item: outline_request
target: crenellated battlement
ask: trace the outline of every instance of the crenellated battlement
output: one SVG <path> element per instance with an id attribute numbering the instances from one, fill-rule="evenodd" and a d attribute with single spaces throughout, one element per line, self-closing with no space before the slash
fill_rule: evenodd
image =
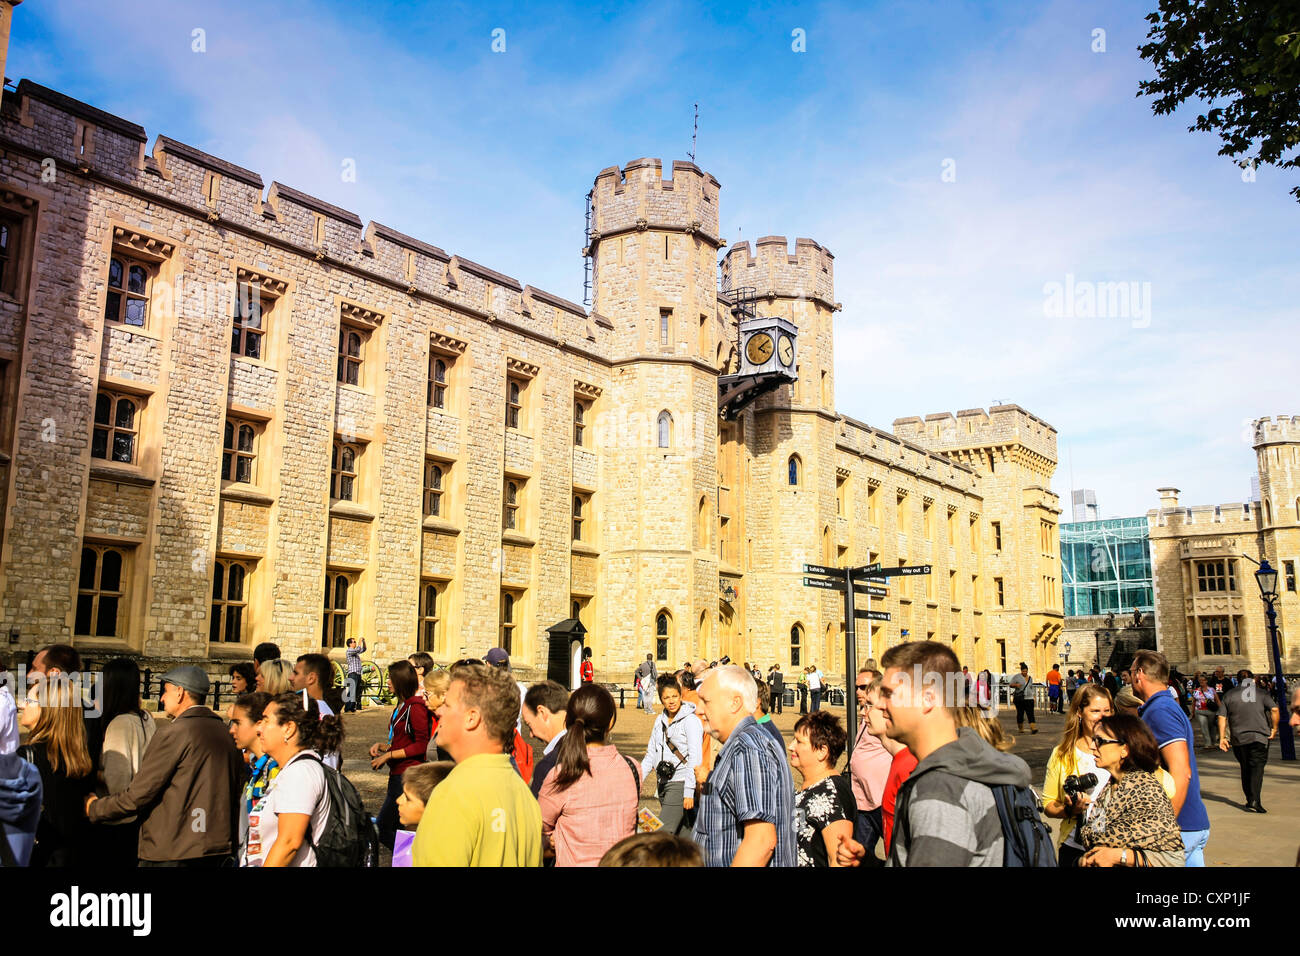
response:
<path id="1" fill-rule="evenodd" d="M 955 415 L 947 412 L 926 415 L 923 419 L 915 416 L 894 420 L 893 430 L 898 436 L 937 451 L 947 451 L 1020 445 L 1056 464 L 1057 460 L 1057 432 L 1052 426 L 1015 404 L 1005 404 L 983 409 L 963 409 Z"/>
<path id="2" fill-rule="evenodd" d="M 682 232 L 698 236 L 720 247 L 718 205 L 720 185 L 716 179 L 691 162 L 672 161 L 670 179 L 663 178 L 663 164 L 659 158 L 641 158 L 629 162 L 622 168 L 609 166 L 596 176 L 592 196 L 592 253 L 601 240 L 627 232 L 648 230 Z"/>
<path id="3" fill-rule="evenodd" d="M 145 128 L 25 79 L 0 102 L 0 135 L 39 164 L 53 158 L 59 175 L 73 175 L 156 198 L 213 226 L 235 228 L 319 260 L 325 260 L 376 276 L 407 291 L 443 299 L 465 308 L 553 335 L 559 339 L 605 348 L 610 323 L 555 295 L 525 286 L 518 280 L 375 222 L 364 223 L 359 214 L 274 180 L 267 188 L 260 174 L 160 134 L 148 151 Z M 688 182 L 707 178 L 690 164 L 675 164 L 695 173 L 677 177 L 686 195 Z M 717 184 L 710 180 L 715 230 Z"/>
<path id="4" fill-rule="evenodd" d="M 1254 447 L 1258 448 L 1262 446 L 1287 443 L 1300 443 L 1300 416 L 1277 415 L 1275 419 L 1265 417 L 1258 419 L 1254 422 Z"/>
<path id="5" fill-rule="evenodd" d="M 721 264 L 723 289 L 751 287 L 757 290 L 758 295 L 819 300 L 829 308 L 835 308 L 834 295 L 833 254 L 825 247 L 810 238 L 796 238 L 792 255 L 786 236 L 766 236 L 757 240 L 752 251 L 748 241 L 738 243 L 730 249 Z"/>

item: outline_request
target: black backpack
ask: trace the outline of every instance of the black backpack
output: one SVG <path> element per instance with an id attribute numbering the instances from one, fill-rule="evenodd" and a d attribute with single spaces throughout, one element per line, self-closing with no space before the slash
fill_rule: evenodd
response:
<path id="1" fill-rule="evenodd" d="M 309 822 L 307 840 L 315 854 L 318 867 L 372 867 L 378 864 L 378 833 L 354 785 L 339 771 L 326 765 L 316 756 L 307 753 L 306 758 L 316 761 L 324 773 L 329 804 L 325 827 L 318 843 L 312 839 L 312 829 Z"/>
<path id="2" fill-rule="evenodd" d="M 1004 837 L 1004 867 L 1058 867 L 1058 862 L 1050 831 L 1041 818 L 1037 797 L 1031 788 L 1008 785 L 990 786 L 994 797 Z"/>

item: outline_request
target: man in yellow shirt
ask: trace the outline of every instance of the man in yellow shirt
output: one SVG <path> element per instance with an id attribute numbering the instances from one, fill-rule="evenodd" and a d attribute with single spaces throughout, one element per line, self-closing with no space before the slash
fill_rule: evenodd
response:
<path id="1" fill-rule="evenodd" d="M 431 793 L 413 843 L 414 866 L 498 867 L 542 865 L 542 823 L 539 807 L 530 790 L 511 763 L 510 756 L 520 705 L 519 689 L 508 671 L 477 663 L 457 666 L 451 672 L 451 681 L 443 705 L 437 709 L 436 745 L 449 753 L 457 766 Z"/>

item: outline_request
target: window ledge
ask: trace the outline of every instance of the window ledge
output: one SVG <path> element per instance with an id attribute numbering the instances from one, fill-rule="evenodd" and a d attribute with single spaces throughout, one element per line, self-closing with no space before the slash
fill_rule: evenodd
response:
<path id="1" fill-rule="evenodd" d="M 85 635 L 74 635 L 75 644 L 80 649 L 89 649 L 99 652 L 113 652 L 125 654 L 139 654 L 139 649 L 134 647 L 126 640 L 116 637 L 97 637 Z"/>
<path id="2" fill-rule="evenodd" d="M 254 647 L 241 642 L 216 642 L 208 641 L 208 659 L 224 660 L 228 659 L 239 660 L 252 660 Z"/>
<path id="3" fill-rule="evenodd" d="M 240 483 L 231 483 L 222 486 L 220 494 L 222 498 L 255 504 L 269 506 L 275 503 L 274 498 L 261 492 L 254 487 Z"/>
<path id="4" fill-rule="evenodd" d="M 231 353 L 230 357 L 232 362 L 266 369 L 277 370 L 277 366 L 273 364 L 265 359 L 258 359 L 235 353 Z"/>
<path id="5" fill-rule="evenodd" d="M 146 327 L 142 327 L 131 325 L 121 322 L 104 319 L 104 328 L 106 332 L 110 329 L 116 329 L 122 332 L 132 335 L 139 335 L 155 341 L 161 341 L 161 334 Z"/>
<path id="6" fill-rule="evenodd" d="M 329 509 L 331 516 L 364 521 L 373 521 L 375 516 L 371 511 L 352 502 L 340 500 L 332 500 Z"/>
<path id="7" fill-rule="evenodd" d="M 981 608 L 974 608 L 973 613 L 977 615 L 982 615 L 983 613 L 983 609 Z"/>
<path id="8" fill-rule="evenodd" d="M 90 468 L 90 477 L 102 480 L 112 481 L 118 483 L 146 487 L 153 487 L 156 483 L 156 479 L 145 475 L 137 469 L 133 468 L 129 470 L 123 467 L 116 467 L 105 464 L 92 464 Z"/>
<path id="9" fill-rule="evenodd" d="M 372 397 L 374 393 L 369 389 L 356 385 L 336 381 L 336 386 L 341 389 Z"/>
<path id="10" fill-rule="evenodd" d="M 531 548 L 535 546 L 536 541 L 532 538 L 514 531 L 503 531 L 502 536 L 502 542 Z"/>
<path id="11" fill-rule="evenodd" d="M 936 610 L 938 606 L 938 602 L 931 600 L 926 600 L 926 606 L 930 608 L 935 608 Z"/>
<path id="12" fill-rule="evenodd" d="M 909 597 L 900 596 L 898 600 L 900 604 L 906 604 L 910 605 L 912 603 L 912 599 Z"/>
<path id="13" fill-rule="evenodd" d="M 587 542 L 579 541 L 573 541 L 571 544 L 571 549 L 573 553 L 586 555 L 594 557 L 599 556 L 599 550 Z"/>
<path id="14" fill-rule="evenodd" d="M 423 529 L 439 533 L 453 535 L 458 535 L 462 532 L 458 526 L 437 517 L 424 517 L 422 524 Z"/>

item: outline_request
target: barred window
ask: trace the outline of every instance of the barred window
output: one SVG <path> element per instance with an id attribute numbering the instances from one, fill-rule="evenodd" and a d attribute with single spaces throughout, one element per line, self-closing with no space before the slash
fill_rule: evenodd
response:
<path id="1" fill-rule="evenodd" d="M 244 639 L 244 627 L 247 605 L 246 585 L 248 576 L 251 572 L 251 565 L 238 561 L 219 559 L 215 562 L 213 584 L 209 642 L 214 643 L 241 643 Z"/>
<path id="2" fill-rule="evenodd" d="M 125 396 L 109 392 L 101 392 L 96 398 L 91 455 L 95 458 L 130 464 L 135 464 L 138 429 L 138 416 L 141 400 L 133 396 Z"/>
<path id="3" fill-rule="evenodd" d="M 1230 626 L 1230 619 L 1226 616 L 1212 616 L 1201 618 L 1201 630 L 1203 642 L 1203 653 L 1207 656 L 1228 656 L 1232 654 Z"/>

